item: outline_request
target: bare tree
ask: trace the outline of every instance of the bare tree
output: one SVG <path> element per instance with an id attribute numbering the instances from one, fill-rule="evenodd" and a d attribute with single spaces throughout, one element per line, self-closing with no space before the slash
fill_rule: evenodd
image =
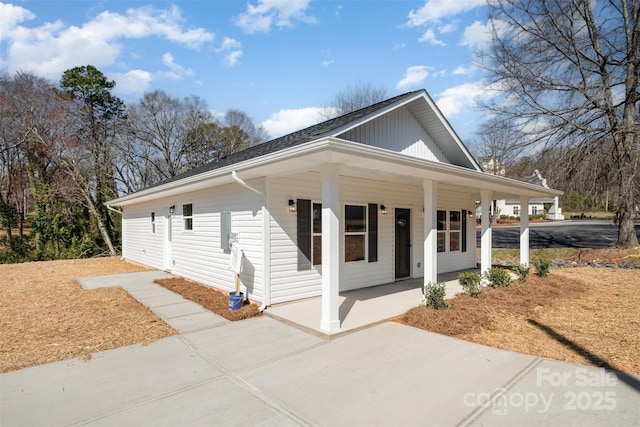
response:
<path id="1" fill-rule="evenodd" d="M 241 130 L 246 134 L 246 138 L 241 142 L 244 148 L 263 142 L 268 139 L 268 135 L 265 129 L 261 126 L 256 126 L 251 118 L 243 111 L 235 109 L 231 109 L 226 112 L 224 122 L 227 127 L 236 127 Z"/>
<path id="2" fill-rule="evenodd" d="M 130 169 L 122 169 L 119 173 L 120 179 L 125 180 L 127 175 L 145 177 L 140 183 L 132 184 L 135 189 L 149 185 L 184 172 L 190 166 L 186 160 L 189 133 L 202 124 L 215 122 L 208 109 L 205 101 L 197 96 L 187 97 L 182 100 L 170 97 L 165 91 L 155 91 L 150 93 L 145 93 L 139 102 L 132 105 L 127 109 L 128 129 L 128 134 L 122 138 L 121 143 L 125 146 L 120 149 L 128 156 L 120 162 Z"/>
<path id="3" fill-rule="evenodd" d="M 517 148 L 521 137 L 519 133 L 512 123 L 502 120 L 494 118 L 485 122 L 481 125 L 476 133 L 476 137 L 471 144 L 473 152 L 480 162 L 485 172 L 505 176 L 509 168 L 513 165 L 517 158 L 522 153 Z"/>
<path id="4" fill-rule="evenodd" d="M 375 87 L 370 83 L 358 83 L 348 86 L 337 93 L 329 106 L 321 115 L 326 119 L 346 114 L 382 101 L 386 98 L 386 89 L 382 87 Z"/>
<path id="5" fill-rule="evenodd" d="M 636 110 L 640 97 L 640 6 L 638 0 L 607 0 L 596 2 L 589 0 L 491 0 L 489 4 L 492 44 L 480 57 L 480 65 L 487 70 L 492 88 L 502 92 L 506 96 L 487 106 L 491 110 L 518 121 L 530 144 L 544 143 L 547 148 L 552 146 L 579 148 L 589 144 L 604 144 L 610 141 L 612 145 L 609 155 L 615 172 L 611 178 L 617 187 L 617 215 L 619 219 L 618 247 L 632 247 L 638 245 L 632 218 L 637 194 L 634 185 L 637 181 L 639 140 L 640 130 Z M 575 152 L 587 154 L 590 150 L 579 150 Z"/>

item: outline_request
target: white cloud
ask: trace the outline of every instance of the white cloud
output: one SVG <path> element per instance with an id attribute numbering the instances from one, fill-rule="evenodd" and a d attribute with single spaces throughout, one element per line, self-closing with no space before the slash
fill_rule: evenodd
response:
<path id="1" fill-rule="evenodd" d="M 458 66 L 453 72 L 453 75 L 470 75 L 474 72 L 473 71 L 472 67 L 467 67 L 460 65 L 462 66 Z"/>
<path id="2" fill-rule="evenodd" d="M 333 64 L 334 62 L 334 60 L 332 59 L 330 60 L 323 60 L 321 63 L 321 64 L 323 67 L 327 67 Z"/>
<path id="3" fill-rule="evenodd" d="M 153 79 L 152 74 L 146 71 L 135 69 L 137 70 L 132 70 L 126 73 L 110 73 L 108 77 L 112 79 L 116 82 L 116 86 L 114 89 L 114 94 L 130 94 L 143 93 L 147 91 L 150 83 Z"/>
<path id="4" fill-rule="evenodd" d="M 240 58 L 243 54 L 243 50 L 236 50 L 229 53 L 224 57 L 223 62 L 223 63 L 229 67 L 231 67 L 235 65 L 239 62 Z"/>
<path id="5" fill-rule="evenodd" d="M 329 116 L 335 114 L 335 109 L 323 107 L 307 107 L 299 109 L 284 109 L 271 115 L 271 117 L 260 124 L 269 134 L 273 139 L 287 134 L 313 125 L 325 120 Z"/>
<path id="6" fill-rule="evenodd" d="M 241 49 L 241 43 L 235 39 L 227 37 L 225 37 L 222 42 L 219 48 L 215 49 L 216 52 L 225 54 L 223 61 L 224 64 L 231 67 L 237 64 L 244 52 Z"/>
<path id="7" fill-rule="evenodd" d="M 162 62 L 168 67 L 170 71 L 161 73 L 166 77 L 172 80 L 182 80 L 186 76 L 191 76 L 195 74 L 193 70 L 189 68 L 185 68 L 176 63 L 173 56 L 170 52 L 166 52 L 162 58 Z"/>
<path id="8" fill-rule="evenodd" d="M 439 108 L 446 117 L 451 117 L 459 113 L 464 109 L 471 108 L 476 106 L 476 101 L 482 99 L 488 99 L 496 95 L 496 92 L 486 88 L 481 83 L 478 82 L 474 83 L 467 83 L 447 89 L 442 93 L 440 97 L 436 102 Z"/>
<path id="9" fill-rule="evenodd" d="M 122 53 L 124 40 L 157 37 L 195 50 L 214 39 L 214 34 L 202 28 L 186 29 L 179 8 L 175 6 L 165 9 L 157 9 L 150 7 L 130 8 L 123 14 L 106 11 L 101 13 L 81 26 L 69 26 L 60 21 L 49 23 L 36 27 L 28 27 L 18 24 L 33 17 L 32 13 L 25 9 L 13 7 L 9 8 L 3 3 L 1 13 L 3 24 L 13 25 L 12 31 L 2 33 L 7 46 L 5 63 L 10 73 L 21 69 L 34 72 L 42 76 L 54 79 L 58 79 L 64 70 L 78 65 L 91 64 L 99 68 L 115 64 Z M 5 10 L 9 11 L 5 17 Z"/>
<path id="10" fill-rule="evenodd" d="M 24 8 L 10 4 L 0 3 L 0 34 L 5 39 L 9 33 L 17 24 L 34 19 L 36 15 Z"/>
<path id="11" fill-rule="evenodd" d="M 474 21 L 471 25 L 466 27 L 464 30 L 461 40 L 459 44 L 463 46 L 468 46 L 474 49 L 486 47 L 489 44 L 491 35 L 488 26 L 478 21 Z"/>
<path id="12" fill-rule="evenodd" d="M 457 22 L 452 22 L 447 24 L 446 24 L 438 27 L 438 31 L 443 34 L 452 32 L 456 30 L 457 28 Z"/>
<path id="13" fill-rule="evenodd" d="M 294 21 L 309 23 L 316 23 L 315 17 L 306 14 L 306 9 L 308 8 L 310 0 L 258 0 L 257 5 L 248 4 L 247 10 L 239 15 L 234 19 L 234 23 L 243 30 L 246 34 L 252 34 L 261 32 L 265 33 L 269 32 L 272 26 L 280 27 L 294 27 Z"/>
<path id="14" fill-rule="evenodd" d="M 486 5 L 486 0 L 427 0 L 423 6 L 416 11 L 411 10 L 408 15 L 407 26 L 412 27 L 421 26 L 427 23 L 434 23 L 443 18 L 450 17 Z"/>
<path id="15" fill-rule="evenodd" d="M 420 42 L 427 42 L 433 45 L 446 46 L 446 44 L 440 40 L 438 40 L 433 30 L 431 29 L 427 29 L 419 39 Z"/>
<path id="16" fill-rule="evenodd" d="M 405 90 L 420 85 L 428 76 L 430 71 L 434 69 L 432 67 L 421 65 L 411 66 L 406 70 L 403 79 L 395 86 L 399 90 Z"/>

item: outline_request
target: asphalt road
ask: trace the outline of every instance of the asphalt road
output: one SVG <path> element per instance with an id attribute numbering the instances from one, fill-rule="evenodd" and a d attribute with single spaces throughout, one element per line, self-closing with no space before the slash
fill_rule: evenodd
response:
<path id="1" fill-rule="evenodd" d="M 530 248 L 534 249 L 551 248 L 602 248 L 609 247 L 615 244 L 617 240 L 618 227 L 610 221 L 600 220 L 569 220 L 551 223 L 530 224 Z M 519 248 L 520 231 L 519 226 L 494 226 L 492 233 L 492 248 L 506 248 L 515 249 Z M 477 240 L 477 247 L 480 247 L 480 227 L 476 232 Z M 640 241 L 640 225 L 636 225 L 636 232 Z"/>

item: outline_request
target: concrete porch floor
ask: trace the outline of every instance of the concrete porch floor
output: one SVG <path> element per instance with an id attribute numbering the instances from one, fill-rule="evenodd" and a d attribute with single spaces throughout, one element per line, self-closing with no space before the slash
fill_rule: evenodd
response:
<path id="1" fill-rule="evenodd" d="M 421 303 L 422 295 L 423 278 L 402 280 L 392 283 L 369 287 L 340 293 L 340 304 L 339 308 L 340 330 L 330 333 L 320 329 L 321 311 L 321 296 L 292 302 L 276 304 L 266 309 L 264 314 L 325 338 L 331 338 L 368 327 L 383 322 L 400 315 Z M 447 289 L 446 298 L 452 298 L 463 290 L 456 278 L 461 271 L 457 271 L 438 275 L 438 282 L 445 281 Z M 479 270 L 470 269 L 465 271 L 474 271 L 479 273 Z"/>

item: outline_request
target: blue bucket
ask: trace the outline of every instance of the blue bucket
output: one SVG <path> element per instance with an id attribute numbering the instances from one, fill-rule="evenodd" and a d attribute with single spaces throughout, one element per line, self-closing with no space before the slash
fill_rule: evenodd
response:
<path id="1" fill-rule="evenodd" d="M 235 291 L 229 293 L 229 310 L 234 311 L 239 309 L 242 307 L 244 299 L 244 294 L 245 293 L 241 292 L 237 296 Z"/>

